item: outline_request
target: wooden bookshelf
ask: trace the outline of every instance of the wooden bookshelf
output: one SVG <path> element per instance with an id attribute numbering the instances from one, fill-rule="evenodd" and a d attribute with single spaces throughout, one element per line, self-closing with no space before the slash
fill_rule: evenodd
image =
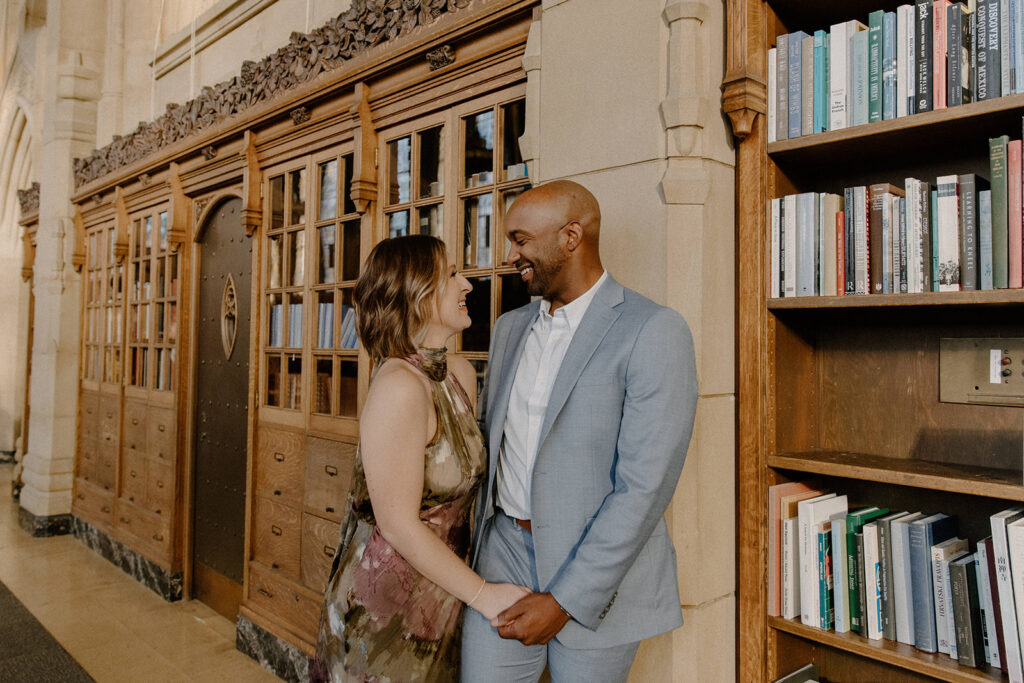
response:
<path id="1" fill-rule="evenodd" d="M 945 512 L 958 518 L 958 533 L 973 545 L 987 533 L 988 515 L 1024 501 L 1022 471 L 1022 411 L 1020 407 L 940 403 L 938 388 L 939 339 L 947 337 L 1024 337 L 1024 290 L 788 298 L 770 298 L 770 231 L 767 208 L 771 199 L 798 192 L 840 192 L 843 187 L 881 182 L 901 183 L 908 176 L 934 181 L 935 176 L 974 172 L 988 177 L 988 138 L 1004 134 L 1020 138 L 1024 94 L 767 144 L 767 56 L 778 35 L 801 29 L 809 33 L 852 18 L 864 21 L 873 9 L 896 10 L 899 0 L 853 0 L 837 4 L 810 0 L 727 0 L 727 66 L 722 108 L 730 118 L 737 144 L 738 521 L 739 623 L 738 680 L 770 682 L 812 661 L 829 683 L 945 680 L 981 683 L 1007 680 L 999 670 L 965 668 L 945 655 L 925 653 L 907 645 L 807 627 L 801 623 L 768 616 L 768 487 L 787 481 L 817 478 L 824 489 L 850 495 L 850 501 L 898 510 Z"/>

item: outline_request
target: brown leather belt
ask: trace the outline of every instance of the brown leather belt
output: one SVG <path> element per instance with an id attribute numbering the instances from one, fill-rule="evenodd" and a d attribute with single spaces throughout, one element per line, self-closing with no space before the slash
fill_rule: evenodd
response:
<path id="1" fill-rule="evenodd" d="M 530 520 L 525 520 L 513 518 L 516 523 L 522 528 L 531 533 L 532 533 L 532 525 Z"/>

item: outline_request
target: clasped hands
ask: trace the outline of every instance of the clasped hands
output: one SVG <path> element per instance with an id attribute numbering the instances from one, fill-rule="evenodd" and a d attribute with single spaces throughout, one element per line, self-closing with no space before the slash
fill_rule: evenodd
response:
<path id="1" fill-rule="evenodd" d="M 490 618 L 490 624 L 497 629 L 500 637 L 507 639 L 515 639 L 525 645 L 546 644 L 560 632 L 570 618 L 550 593 L 533 593 L 522 587 L 511 584 L 502 584 L 511 591 L 516 589 L 524 593 L 509 606 Z M 488 616 L 486 612 L 482 612 L 484 616 Z"/>

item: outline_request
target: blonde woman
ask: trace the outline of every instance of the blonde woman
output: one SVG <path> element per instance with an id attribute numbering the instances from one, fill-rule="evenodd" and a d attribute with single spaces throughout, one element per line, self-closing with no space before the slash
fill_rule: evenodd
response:
<path id="1" fill-rule="evenodd" d="M 376 365 L 360 421 L 360 442 L 349 505 L 327 587 L 311 681 L 456 681 L 459 677 L 459 636 L 463 603 L 491 619 L 531 591 L 517 585 L 488 583 L 467 566 L 472 505 L 487 467 L 482 438 L 475 419 L 475 371 L 466 359 L 446 355 L 447 340 L 470 325 L 465 299 L 472 286 L 447 261 L 443 242 L 430 236 L 409 236 L 382 241 L 372 251 L 354 292 L 360 341 Z"/>

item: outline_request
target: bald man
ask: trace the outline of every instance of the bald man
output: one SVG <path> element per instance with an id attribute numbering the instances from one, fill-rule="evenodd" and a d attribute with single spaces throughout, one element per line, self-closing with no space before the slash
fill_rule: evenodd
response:
<path id="1" fill-rule="evenodd" d="M 468 683 L 536 682 L 547 665 L 554 683 L 625 681 L 640 641 L 682 625 L 674 551 L 663 517 L 681 472 L 693 425 L 697 388 L 692 337 L 681 315 L 619 285 L 603 268 L 599 251 L 601 213 L 594 195 L 577 183 L 557 180 L 525 192 L 512 204 L 504 223 L 511 246 L 509 262 L 517 268 L 531 295 L 542 298 L 498 318 L 492 337 L 483 415 L 490 456 L 489 474 L 478 499 L 473 563 L 487 581 L 516 583 L 534 590 L 490 622 L 473 610 L 465 610 L 461 678 Z"/>

